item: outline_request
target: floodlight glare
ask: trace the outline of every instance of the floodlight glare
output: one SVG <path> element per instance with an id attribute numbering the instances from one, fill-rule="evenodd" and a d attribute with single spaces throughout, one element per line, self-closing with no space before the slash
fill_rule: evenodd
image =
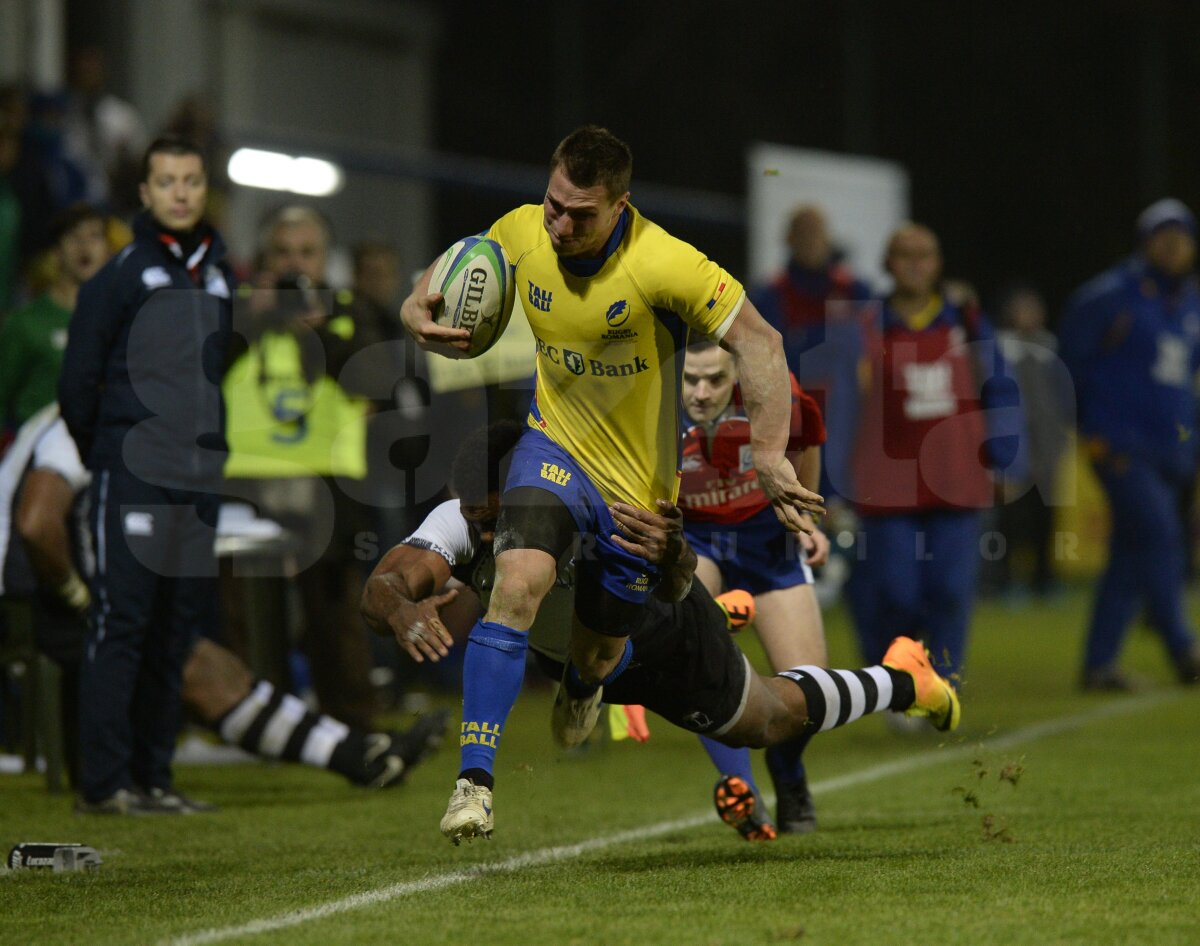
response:
<path id="1" fill-rule="evenodd" d="M 239 185 L 282 191 L 287 191 L 308 196 L 329 196 L 340 190 L 344 182 L 343 172 L 337 165 L 325 160 L 309 157 L 295 157 L 281 153 L 241 147 L 230 156 L 227 171 L 230 179 Z"/>

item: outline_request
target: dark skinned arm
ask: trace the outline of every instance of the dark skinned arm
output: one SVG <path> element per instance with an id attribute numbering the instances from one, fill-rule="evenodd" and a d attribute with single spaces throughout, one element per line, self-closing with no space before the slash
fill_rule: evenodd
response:
<path id="1" fill-rule="evenodd" d="M 616 503 L 609 509 L 620 531 L 612 536 L 613 541 L 622 548 L 659 566 L 662 571 L 662 577 L 655 591 L 655 596 L 670 603 L 681 601 L 690 589 L 698 558 L 688 544 L 682 530 L 682 513 L 673 503 L 661 499 L 656 501 L 659 513 L 654 513 L 622 503 Z"/>
<path id="2" fill-rule="evenodd" d="M 380 560 L 365 584 L 359 605 L 362 616 L 372 631 L 382 636 L 392 635 L 414 661 L 421 663 L 427 658 L 435 662 L 448 655 L 453 639 L 439 616 L 439 609 L 453 601 L 458 593 L 456 589 L 435 593 L 444 587 L 451 576 L 449 564 L 439 555 L 429 550 L 401 544 L 394 547 Z"/>

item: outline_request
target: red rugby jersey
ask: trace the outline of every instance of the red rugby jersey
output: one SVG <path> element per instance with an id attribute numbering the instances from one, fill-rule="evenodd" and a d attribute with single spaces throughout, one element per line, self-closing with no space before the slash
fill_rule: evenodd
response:
<path id="1" fill-rule="evenodd" d="M 690 424 L 683 433 L 679 506 L 687 520 L 714 523 L 736 523 L 744 521 L 768 506 L 769 501 L 759 485 L 751 454 L 749 422 L 741 398 L 740 386 L 735 385 L 732 401 L 725 414 L 709 430 L 704 424 Z M 827 435 L 817 402 L 804 391 L 794 377 L 789 375 L 792 394 L 791 428 L 787 450 L 791 453 L 824 443 Z"/>

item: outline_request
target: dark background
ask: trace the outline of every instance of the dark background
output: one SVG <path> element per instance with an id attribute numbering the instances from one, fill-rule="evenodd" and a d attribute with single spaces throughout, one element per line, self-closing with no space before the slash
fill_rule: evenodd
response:
<path id="1" fill-rule="evenodd" d="M 709 0 L 678 4 L 535 2 L 490 4 L 487 27 L 456 28 L 452 14 L 442 34 L 437 64 L 436 146 L 446 151 L 543 165 L 558 139 L 578 124 L 600 122 L 630 143 L 635 157 L 633 201 L 639 180 L 739 195 L 745 191 L 743 147 L 755 140 L 877 156 L 902 163 L 910 173 L 913 215 L 941 234 L 948 274 L 972 280 L 989 302 L 1010 280 L 1029 280 L 1044 290 L 1055 313 L 1073 287 L 1131 250 L 1134 216 L 1150 201 L 1169 194 L 1199 205 L 1197 107 L 1200 101 L 1200 5 L 1180 2 L 1004 3 L 955 2 L 725 3 Z M 480 229 L 517 202 L 512 196 L 441 189 L 437 224 L 442 243 Z M 744 273 L 744 231 L 736 227 L 664 219 L 660 222 L 739 273 Z"/>

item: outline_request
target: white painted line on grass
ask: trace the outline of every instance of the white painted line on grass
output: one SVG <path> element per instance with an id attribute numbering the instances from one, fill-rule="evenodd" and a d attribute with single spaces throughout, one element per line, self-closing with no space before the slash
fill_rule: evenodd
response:
<path id="1" fill-rule="evenodd" d="M 396 884 L 308 908 L 234 926 L 206 929 L 165 941 L 163 946 L 200 946 L 292 927 L 419 893 L 435 891 L 496 874 L 504 874 L 574 858 L 623 843 L 644 840 L 708 824 L 716 817 L 710 809 L 701 815 L 638 827 L 570 845 L 543 848 L 497 861 Z M 983 749 L 1002 750 L 1070 731 L 1110 718 L 1133 714 L 1161 705 L 1182 695 L 1181 689 L 1158 691 L 1138 697 L 1112 699 L 1086 712 L 1033 724 L 1004 735 L 923 752 L 811 784 L 815 794 L 837 791 L 969 756 Z"/>

